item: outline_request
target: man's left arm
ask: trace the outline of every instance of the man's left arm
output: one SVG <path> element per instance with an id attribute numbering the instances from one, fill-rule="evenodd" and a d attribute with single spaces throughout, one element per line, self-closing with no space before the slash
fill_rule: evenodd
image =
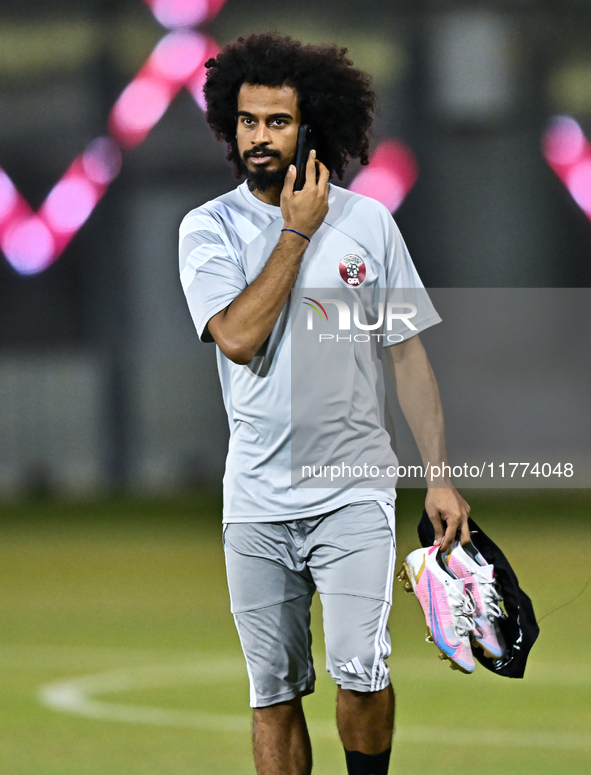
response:
<path id="1" fill-rule="evenodd" d="M 437 381 L 419 336 L 416 335 L 400 343 L 385 348 L 386 356 L 396 386 L 399 403 L 415 439 L 425 467 L 429 463 L 436 465 L 448 464 L 446 447 L 444 418 Z M 468 526 L 469 506 L 454 486 L 451 477 L 441 476 L 433 479 L 429 466 L 428 489 L 425 504 L 425 508 L 435 529 L 435 544 L 441 544 L 442 551 L 448 550 L 460 529 L 462 543 L 471 540 Z"/>

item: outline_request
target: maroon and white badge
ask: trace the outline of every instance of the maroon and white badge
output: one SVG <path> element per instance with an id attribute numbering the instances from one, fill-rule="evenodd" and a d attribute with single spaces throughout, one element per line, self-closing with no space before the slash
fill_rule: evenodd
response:
<path id="1" fill-rule="evenodd" d="M 350 286 L 358 286 L 362 284 L 366 276 L 366 267 L 364 261 L 358 256 L 354 254 L 346 254 L 341 260 L 339 264 L 339 271 L 342 279 Z"/>

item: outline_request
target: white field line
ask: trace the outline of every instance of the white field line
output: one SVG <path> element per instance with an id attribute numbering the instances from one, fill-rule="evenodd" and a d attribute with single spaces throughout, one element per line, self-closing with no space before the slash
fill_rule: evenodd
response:
<path id="1" fill-rule="evenodd" d="M 196 664 L 203 660 L 210 660 L 211 655 L 190 650 L 158 649 L 140 649 L 120 647 L 70 646 L 52 645 L 0 645 L 0 669 L 49 669 L 121 666 L 125 665 L 152 664 L 156 662 L 176 663 L 192 661 Z M 510 679 L 500 679 L 479 666 L 474 676 L 462 676 L 437 660 L 435 648 L 426 646 L 431 653 L 429 657 L 406 657 L 397 659 L 393 657 L 389 659 L 393 682 L 408 680 L 432 682 L 436 681 L 449 682 L 482 680 L 505 683 Z M 529 662 L 524 683 L 530 685 L 591 688 L 591 663 L 563 663 L 537 662 L 534 657 Z M 324 655 L 318 653 L 316 662 L 323 663 Z"/>
<path id="2" fill-rule="evenodd" d="M 54 710 L 96 719 L 164 726 L 192 728 L 215 732 L 250 732 L 250 717 L 188 711 L 104 701 L 96 698 L 101 694 L 177 685 L 218 683 L 222 681 L 233 681 L 244 675 L 242 658 L 211 659 L 204 656 L 189 663 L 132 667 L 55 682 L 41 687 L 38 697 L 41 703 Z M 573 733 L 481 729 L 426 727 L 403 727 L 397 730 L 396 742 L 444 745 L 499 746 L 510 747 L 591 751 L 591 736 Z M 336 736 L 334 721 L 312 721 L 310 725 L 312 736 Z"/>

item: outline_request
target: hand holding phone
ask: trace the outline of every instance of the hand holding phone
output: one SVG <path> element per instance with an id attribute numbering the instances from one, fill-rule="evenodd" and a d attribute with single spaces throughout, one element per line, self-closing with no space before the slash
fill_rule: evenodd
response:
<path id="1" fill-rule="evenodd" d="M 300 233 L 309 238 L 315 233 L 322 223 L 328 211 L 329 178 L 330 173 L 326 166 L 317 158 L 317 136 L 313 128 L 308 125 L 301 125 L 298 134 L 298 141 L 294 161 L 287 172 L 280 202 L 285 227 Z M 305 186 L 307 174 L 311 179 Z"/>
<path id="2" fill-rule="evenodd" d="M 306 167 L 308 160 L 310 151 L 313 149 L 317 150 L 318 140 L 318 136 L 314 126 L 307 124 L 301 124 L 299 130 L 294 163 L 297 173 L 293 191 L 297 191 L 302 190 L 305 184 L 306 176 Z"/>

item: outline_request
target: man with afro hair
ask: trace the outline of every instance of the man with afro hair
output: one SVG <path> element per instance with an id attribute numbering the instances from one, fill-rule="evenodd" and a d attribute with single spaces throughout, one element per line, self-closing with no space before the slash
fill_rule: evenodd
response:
<path id="1" fill-rule="evenodd" d="M 394 489 L 370 482 L 354 487 L 295 487 L 292 482 L 291 340 L 292 292 L 312 288 L 346 289 L 395 287 L 422 291 L 422 285 L 391 215 L 380 203 L 328 183 L 332 174 L 341 179 L 350 158 L 367 164 L 375 96 L 368 79 L 336 46 L 310 46 L 273 34 L 252 34 L 227 45 L 215 59 L 209 59 L 206 84 L 207 120 L 218 139 L 226 143 L 227 157 L 244 181 L 234 190 L 189 212 L 180 226 L 180 278 L 200 340 L 215 343 L 222 390 L 231 428 L 224 482 L 224 541 L 231 605 L 248 668 L 253 716 L 253 746 L 257 775 L 309 775 L 312 767 L 311 748 L 301 698 L 315 690 L 309 626 L 311 597 L 318 590 L 322 604 L 328 670 L 337 685 L 337 728 L 344 747 L 349 775 L 385 775 L 388 771 L 394 718 L 394 696 L 385 659 L 391 654 L 387 620 L 390 611 L 394 557 Z M 430 305 L 403 336 L 389 338 L 384 349 L 395 377 L 399 399 L 424 461 L 446 461 L 443 418 L 437 385 L 417 332 L 440 320 Z M 459 531 L 466 541 L 469 507 L 449 480 L 429 480 L 425 507 L 435 527 L 436 542 L 447 550 Z M 345 440 L 363 452 L 370 441 L 386 456 L 394 454 L 370 396 L 363 398 L 356 380 L 368 376 L 353 372 L 344 405 L 359 409 L 368 431 Z M 295 191 L 295 159 L 299 126 L 313 124 L 318 138 L 306 161 L 304 187 Z M 333 432 L 319 420 L 321 442 Z"/>

